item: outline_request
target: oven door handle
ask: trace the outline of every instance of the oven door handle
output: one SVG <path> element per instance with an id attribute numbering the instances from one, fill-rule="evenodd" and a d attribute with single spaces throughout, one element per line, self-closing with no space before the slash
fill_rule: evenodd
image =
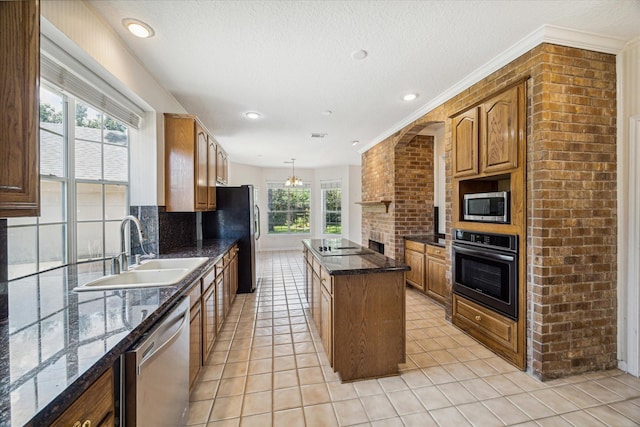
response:
<path id="1" fill-rule="evenodd" d="M 477 248 L 472 249 L 460 246 L 454 244 L 453 247 L 454 251 L 465 254 L 469 255 L 485 257 L 485 258 L 504 261 L 511 262 L 515 261 L 515 255 L 504 254 L 495 252 L 491 250 L 481 251 Z"/>

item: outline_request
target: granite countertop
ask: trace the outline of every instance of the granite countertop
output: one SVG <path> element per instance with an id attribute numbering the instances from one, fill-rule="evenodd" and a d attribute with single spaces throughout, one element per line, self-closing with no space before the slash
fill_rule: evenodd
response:
<path id="1" fill-rule="evenodd" d="M 207 241 L 197 247 L 189 247 L 162 254 L 159 258 L 208 257 L 209 261 L 194 271 L 176 286 L 112 291 L 73 292 L 74 287 L 106 275 L 111 264 L 104 260 L 67 266 L 9 282 L 0 288 L 0 292 L 7 292 L 9 304 L 8 321 L 0 324 L 0 426 L 48 425 L 96 379 L 139 339 L 184 296 L 191 284 L 209 270 L 236 242 L 233 238 Z"/>
<path id="2" fill-rule="evenodd" d="M 445 247 L 445 241 L 446 241 L 444 237 L 438 236 L 431 234 L 426 235 L 412 235 L 404 236 L 404 239 L 430 245 L 441 247 Z"/>
<path id="3" fill-rule="evenodd" d="M 346 239 L 335 238 L 337 239 L 303 239 L 303 244 L 313 253 L 330 275 L 342 275 L 365 274 L 410 270 L 409 266 L 403 263 L 387 257 L 385 255 L 372 251 Z M 365 254 L 339 256 L 331 255 L 319 251 L 319 246 L 326 246 L 334 248 L 343 247 L 355 247 L 361 249 Z"/>

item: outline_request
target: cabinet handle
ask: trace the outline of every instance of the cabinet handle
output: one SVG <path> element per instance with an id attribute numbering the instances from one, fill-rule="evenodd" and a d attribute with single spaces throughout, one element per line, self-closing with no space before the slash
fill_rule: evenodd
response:
<path id="1" fill-rule="evenodd" d="M 480 315 L 476 315 L 475 318 L 476 321 L 481 321 L 482 319 Z"/>
<path id="2" fill-rule="evenodd" d="M 92 423 L 90 419 L 85 420 L 82 424 L 82 427 L 91 427 Z"/>

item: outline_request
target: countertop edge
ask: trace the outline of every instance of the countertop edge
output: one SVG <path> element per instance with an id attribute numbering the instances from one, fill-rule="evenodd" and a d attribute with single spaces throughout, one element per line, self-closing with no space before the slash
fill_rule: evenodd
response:
<path id="1" fill-rule="evenodd" d="M 185 296 L 191 288 L 189 285 L 198 280 L 204 275 L 209 272 L 228 250 L 239 241 L 235 239 L 219 239 L 226 242 L 222 244 L 220 253 L 212 257 L 186 277 L 178 284 L 169 288 L 177 290 L 168 297 L 166 301 L 162 304 L 120 341 L 68 386 L 57 396 L 27 422 L 24 426 L 48 425 L 54 421 L 108 369 L 113 366 L 123 353 L 153 328 L 154 324 L 173 308 Z M 180 258 L 193 257 L 195 252 L 207 249 L 198 246 L 178 248 L 167 253 L 161 254 L 157 258 Z"/>

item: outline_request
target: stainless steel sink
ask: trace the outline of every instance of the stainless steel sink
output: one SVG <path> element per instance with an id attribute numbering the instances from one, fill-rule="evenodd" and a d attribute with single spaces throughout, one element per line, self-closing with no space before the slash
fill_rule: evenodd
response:
<path id="1" fill-rule="evenodd" d="M 75 288 L 74 291 L 85 291 L 118 290 L 135 288 L 173 286 L 181 281 L 197 268 L 206 262 L 209 258 L 203 257 L 192 258 L 156 259 L 147 261 L 121 274 L 105 276 L 82 285 Z"/>

